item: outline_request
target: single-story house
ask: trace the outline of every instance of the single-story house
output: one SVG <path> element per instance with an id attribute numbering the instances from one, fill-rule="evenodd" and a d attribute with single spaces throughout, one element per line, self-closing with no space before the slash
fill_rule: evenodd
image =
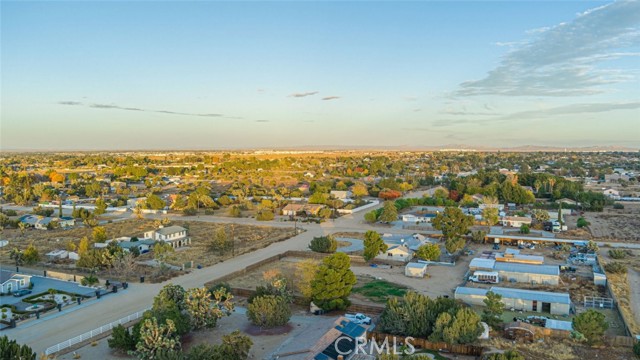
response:
<path id="1" fill-rule="evenodd" d="M 402 262 L 406 262 L 410 261 L 414 254 L 414 251 L 410 249 L 405 245 L 394 245 L 389 247 L 385 253 L 380 254 L 375 258 L 382 260 L 386 260 Z"/>
<path id="2" fill-rule="evenodd" d="M 429 223 L 435 218 L 436 214 L 411 213 L 407 213 L 409 214 L 405 214 L 401 215 L 401 219 L 403 222 L 416 223 Z"/>
<path id="3" fill-rule="evenodd" d="M 162 241 L 170 244 L 174 248 L 181 247 L 185 245 L 189 245 L 191 241 L 186 228 L 179 226 L 171 226 L 165 227 L 161 226 L 161 227 L 155 230 L 151 230 L 144 233 L 144 238 L 153 240 L 158 241 Z"/>
<path id="4" fill-rule="evenodd" d="M 503 226 L 515 227 L 519 227 L 523 225 L 531 225 L 532 219 L 528 217 L 510 216 L 506 216 L 501 219 L 501 221 Z"/>
<path id="5" fill-rule="evenodd" d="M 299 213 L 303 212 L 311 216 L 316 216 L 320 210 L 326 207 L 325 205 L 321 204 L 287 204 L 282 210 L 282 214 L 286 216 L 294 216 Z"/>
<path id="6" fill-rule="evenodd" d="M 150 251 L 153 246 L 155 245 L 156 241 L 152 240 L 144 239 L 135 242 L 129 241 L 119 241 L 118 244 L 125 252 L 129 252 L 132 248 L 137 247 L 140 254 L 146 253 Z"/>
<path id="7" fill-rule="evenodd" d="M 488 291 L 502 295 L 502 301 L 507 309 L 520 310 L 530 312 L 542 312 L 559 315 L 568 315 L 571 310 L 571 301 L 568 293 L 561 293 L 538 291 L 498 287 L 494 286 L 489 289 L 462 287 L 457 287 L 455 291 L 454 298 L 470 305 L 485 306 L 484 300 Z"/>
<path id="8" fill-rule="evenodd" d="M 22 216 L 18 218 L 18 222 L 26 224 L 29 227 L 35 227 L 36 223 L 40 220 L 41 217 L 37 215 L 28 214 Z"/>
<path id="9" fill-rule="evenodd" d="M 342 200 L 350 199 L 352 196 L 352 192 L 350 191 L 332 190 L 331 192 L 330 190 L 330 195 L 337 199 Z"/>
<path id="10" fill-rule="evenodd" d="M 616 199 L 620 198 L 620 194 L 618 190 L 612 188 L 608 188 L 603 191 L 603 194 L 608 197 L 612 199 Z"/>
<path id="11" fill-rule="evenodd" d="M 421 278 L 425 276 L 428 265 L 425 263 L 413 262 L 411 262 L 406 264 L 405 269 L 405 276 L 410 277 L 414 277 Z"/>
<path id="12" fill-rule="evenodd" d="M 24 288 L 28 288 L 30 284 L 31 277 L 30 275 L 20 274 L 4 270 L 0 270 L 0 292 L 4 294 L 10 294 L 16 291 Z"/>
<path id="13" fill-rule="evenodd" d="M 407 247 L 412 251 L 416 251 L 419 247 L 428 243 L 428 241 L 426 237 L 420 234 L 415 233 L 411 235 L 395 234 L 385 233 L 381 235 L 382 239 L 388 247 L 399 245 L 403 245 Z"/>
<path id="14" fill-rule="evenodd" d="M 341 354 L 347 354 L 343 359 L 348 359 L 355 354 L 356 338 L 366 338 L 367 334 L 367 329 L 361 325 L 351 322 L 344 317 L 340 317 L 334 324 L 336 325 L 328 331 L 317 341 L 315 345 L 310 348 L 307 355 L 303 360 L 337 360 Z"/>

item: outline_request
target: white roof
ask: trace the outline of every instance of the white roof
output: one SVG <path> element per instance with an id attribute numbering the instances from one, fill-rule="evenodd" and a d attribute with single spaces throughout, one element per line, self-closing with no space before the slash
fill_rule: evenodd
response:
<path id="1" fill-rule="evenodd" d="M 406 264 L 406 267 L 411 268 L 420 269 L 424 269 L 428 267 L 428 264 L 424 263 L 411 262 Z"/>
<path id="2" fill-rule="evenodd" d="M 493 269 L 495 265 L 495 260 L 493 259 L 476 258 L 472 259 L 468 267 L 484 268 L 489 269 Z"/>
<path id="3" fill-rule="evenodd" d="M 545 323 L 545 328 L 557 329 L 562 330 L 571 331 L 573 330 L 572 326 L 572 322 L 568 321 L 564 321 L 552 319 L 547 319 Z"/>

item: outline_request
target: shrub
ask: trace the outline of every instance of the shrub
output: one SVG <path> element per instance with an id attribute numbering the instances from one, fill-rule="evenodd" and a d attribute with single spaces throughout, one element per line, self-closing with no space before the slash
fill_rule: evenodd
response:
<path id="1" fill-rule="evenodd" d="M 635 343 L 633 347 L 633 352 L 636 356 L 636 357 L 640 358 L 640 341 L 639 341 Z"/>
<path id="2" fill-rule="evenodd" d="M 108 344 L 110 348 L 120 350 L 126 352 L 135 350 L 136 345 L 136 341 L 135 337 L 131 334 L 129 330 L 121 325 L 119 325 L 115 327 L 114 326 L 111 336 L 108 340 Z"/>
<path id="3" fill-rule="evenodd" d="M 252 303 L 247 305 L 247 317 L 253 324 L 262 328 L 270 328 L 285 325 L 289 320 L 291 316 L 291 310 L 287 301 L 282 296 L 266 295 L 252 299 Z"/>
<path id="4" fill-rule="evenodd" d="M 503 353 L 495 353 L 488 356 L 483 359 L 487 360 L 525 360 L 525 357 L 515 350 L 508 350 Z"/>
<path id="5" fill-rule="evenodd" d="M 613 206 L 614 209 L 623 209 L 625 208 L 623 204 L 617 203 L 616 202 Z"/>
<path id="6" fill-rule="evenodd" d="M 581 216 L 577 221 L 577 226 L 578 228 L 582 228 L 587 226 L 591 224 L 583 218 Z"/>
<path id="7" fill-rule="evenodd" d="M 272 211 L 268 210 L 262 210 L 258 212 L 256 216 L 256 220 L 261 221 L 268 221 L 273 220 L 275 216 L 274 215 Z"/>
<path id="8" fill-rule="evenodd" d="M 608 324 L 605 315 L 595 310 L 591 309 L 574 317 L 573 322 L 573 326 L 574 330 L 582 334 L 587 339 L 589 343 L 594 343 L 602 340 L 603 335 L 608 328 Z"/>
<path id="9" fill-rule="evenodd" d="M 522 234 L 529 234 L 530 232 L 530 230 L 529 225 L 525 224 L 521 224 L 519 232 Z"/>
<path id="10" fill-rule="evenodd" d="M 622 274 L 627 273 L 627 268 L 623 263 L 617 262 L 609 262 L 611 263 L 607 263 L 604 267 L 606 271 L 607 272 L 617 274 Z"/>
<path id="11" fill-rule="evenodd" d="M 325 253 L 335 253 L 337 249 L 337 241 L 333 236 L 329 235 L 328 236 L 314 237 L 310 243 L 309 247 L 312 251 L 316 252 Z"/>
<path id="12" fill-rule="evenodd" d="M 628 255 L 627 251 L 620 249 L 612 249 L 608 251 L 609 256 L 614 259 L 623 259 Z"/>
<path id="13" fill-rule="evenodd" d="M 183 210 L 183 215 L 188 216 L 193 216 L 197 215 L 197 210 L 193 208 L 187 208 Z"/>
<path id="14" fill-rule="evenodd" d="M 32 360 L 36 360 L 36 354 L 29 346 L 25 345 L 20 345 L 14 340 L 9 340 L 7 335 L 0 337 L 0 359 L 11 359 Z"/>

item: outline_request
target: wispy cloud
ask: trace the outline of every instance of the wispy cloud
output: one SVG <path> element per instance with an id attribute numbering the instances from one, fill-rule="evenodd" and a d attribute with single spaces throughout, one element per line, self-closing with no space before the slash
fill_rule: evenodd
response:
<path id="1" fill-rule="evenodd" d="M 258 120 L 254 121 L 256 122 L 261 123 L 268 123 L 269 121 L 270 120 L 260 119 Z"/>
<path id="2" fill-rule="evenodd" d="M 160 113 L 164 114 L 185 116 L 206 117 L 222 117 L 222 114 L 212 113 L 192 113 L 180 112 L 165 110 L 144 109 L 135 107 L 125 107 L 114 104 L 103 104 L 99 103 L 85 104 L 81 102 L 71 101 L 61 101 L 57 103 L 61 105 L 72 106 L 77 106 L 88 107 L 97 109 L 114 110 L 134 111 L 141 112 Z M 227 117 L 229 118 L 242 119 L 237 117 Z"/>
<path id="3" fill-rule="evenodd" d="M 318 94 L 318 91 L 309 91 L 311 92 L 294 93 L 288 96 L 292 97 L 299 98 L 310 96 L 312 96 Z"/>
<path id="4" fill-rule="evenodd" d="M 339 96 L 326 96 L 328 97 L 323 97 L 322 100 L 326 101 L 330 100 L 334 100 L 342 98 Z"/>
<path id="5" fill-rule="evenodd" d="M 462 83 L 455 95 L 460 96 L 481 95 L 486 94 L 516 96 L 528 95 L 533 96 L 564 96 L 587 95 L 602 92 L 601 86 L 630 80 L 634 78 L 633 73 L 618 69 L 604 69 L 598 66 L 603 61 L 628 56 L 637 56 L 639 54 L 623 50 L 640 44 L 640 1 L 619 1 L 601 7 L 595 8 L 578 15 L 573 21 L 546 28 L 534 29 L 528 33 L 534 38 L 516 47 L 502 58 L 501 63 L 483 79 Z"/>
<path id="6" fill-rule="evenodd" d="M 614 103 L 589 103 L 573 104 L 545 109 L 531 110 L 512 113 L 497 117 L 485 119 L 443 119 L 434 121 L 432 125 L 436 127 L 445 127 L 472 123 L 485 124 L 493 122 L 499 122 L 525 120 L 549 119 L 558 116 L 580 114 L 599 113 L 620 110 L 627 110 L 640 109 L 640 101 L 636 102 Z"/>

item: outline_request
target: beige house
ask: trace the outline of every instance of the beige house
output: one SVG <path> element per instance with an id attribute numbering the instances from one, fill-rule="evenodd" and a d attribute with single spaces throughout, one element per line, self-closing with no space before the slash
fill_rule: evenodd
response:
<path id="1" fill-rule="evenodd" d="M 162 227 L 162 226 L 156 230 L 147 231 L 143 234 L 145 238 L 157 241 L 162 241 L 170 244 L 174 248 L 178 248 L 187 245 L 191 245 L 191 240 L 187 233 L 187 229 L 180 226 L 176 226 Z"/>

